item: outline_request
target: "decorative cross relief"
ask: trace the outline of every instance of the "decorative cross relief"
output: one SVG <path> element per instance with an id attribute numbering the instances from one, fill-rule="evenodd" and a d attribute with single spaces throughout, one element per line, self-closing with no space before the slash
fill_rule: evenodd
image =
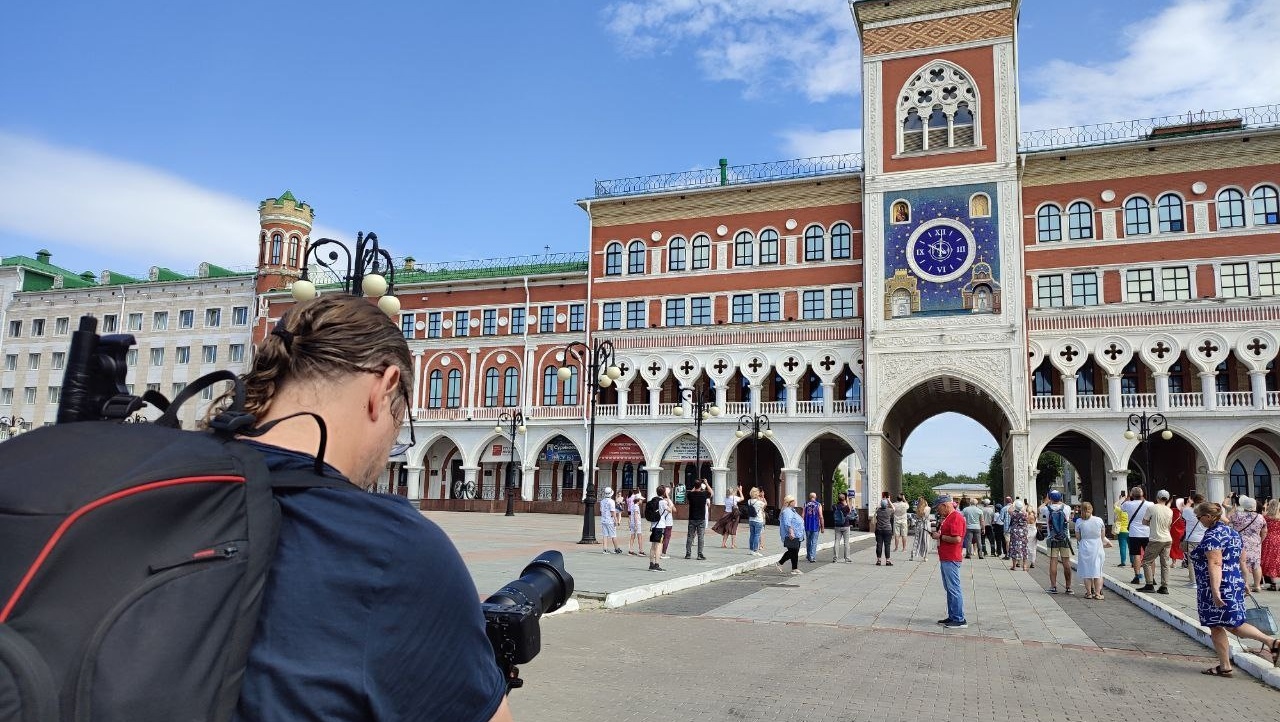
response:
<path id="1" fill-rule="evenodd" d="M 1164 360 L 1165 356 L 1171 353 L 1172 349 L 1163 341 L 1159 341 L 1150 351 L 1160 360 Z"/>
<path id="2" fill-rule="evenodd" d="M 836 365 L 836 361 L 828 354 L 819 364 L 826 372 L 830 372 L 832 368 Z M 858 361 L 861 363 L 861 360 Z"/>
<path id="3" fill-rule="evenodd" d="M 722 359 L 717 359 L 717 360 L 713 367 L 717 374 L 723 375 L 725 371 L 729 368 L 728 364 Z"/>
<path id="4" fill-rule="evenodd" d="M 748 365 L 748 367 L 751 371 L 754 374 L 758 373 L 761 368 L 763 368 L 763 363 L 757 358 L 753 358 Z"/>
<path id="5" fill-rule="evenodd" d="M 1125 352 L 1117 344 L 1113 342 L 1103 352 L 1113 363 Z"/>
<path id="6" fill-rule="evenodd" d="M 1202 345 L 1197 350 L 1201 352 L 1206 358 L 1211 358 L 1219 349 L 1218 345 L 1213 344 L 1210 340 L 1206 339 Z"/>
<path id="7" fill-rule="evenodd" d="M 789 357 L 783 364 L 786 369 L 789 373 L 793 372 L 800 364 L 794 357 Z"/>
<path id="8" fill-rule="evenodd" d="M 658 375 L 662 368 L 655 360 L 647 369 L 650 374 L 654 376 Z"/>
<path id="9" fill-rule="evenodd" d="M 1261 357 L 1263 351 L 1267 350 L 1268 345 L 1258 338 L 1253 338 L 1251 343 L 1246 347 L 1253 355 Z"/>
<path id="10" fill-rule="evenodd" d="M 628 366 L 625 362 L 621 362 L 618 366 L 622 376 L 625 377 L 629 370 Z"/>
<path id="11" fill-rule="evenodd" d="M 1058 355 L 1065 360 L 1067 364 L 1071 364 L 1075 358 L 1081 354 L 1071 345 L 1067 345 Z"/>
<path id="12" fill-rule="evenodd" d="M 690 361 L 687 360 L 679 367 L 683 374 L 688 375 L 695 369 L 693 365 Z"/>

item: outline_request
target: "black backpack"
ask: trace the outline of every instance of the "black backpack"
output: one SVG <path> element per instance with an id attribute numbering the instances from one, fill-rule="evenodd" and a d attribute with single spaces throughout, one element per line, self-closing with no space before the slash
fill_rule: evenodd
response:
<path id="1" fill-rule="evenodd" d="M 176 412 L 181 403 L 209 384 L 236 379 L 230 372 L 218 372 L 190 384 L 156 423 L 129 424 L 114 420 L 84 421 L 36 429 L 0 444 L 0 688 L 0 719 L 6 722 L 228 720 L 235 709 L 267 575 L 275 550 L 280 514 L 272 488 L 356 487 L 306 472 L 271 475 L 258 451 L 231 438 L 256 420 L 242 411 L 242 391 L 232 409 L 214 420 L 208 433 L 178 430 Z"/>
<path id="2" fill-rule="evenodd" d="M 660 502 L 661 497 L 655 496 L 647 501 L 645 507 L 644 516 L 646 520 L 652 523 L 656 523 L 661 519 Z"/>

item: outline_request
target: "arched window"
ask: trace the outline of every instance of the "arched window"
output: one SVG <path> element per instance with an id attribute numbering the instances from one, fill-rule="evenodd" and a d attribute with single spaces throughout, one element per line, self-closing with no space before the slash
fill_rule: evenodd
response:
<path id="1" fill-rule="evenodd" d="M 755 248 L 754 239 L 754 235 L 749 231 L 744 231 L 739 232 L 735 237 L 735 266 L 749 266 L 753 264 Z"/>
<path id="2" fill-rule="evenodd" d="M 1217 213 L 1219 229 L 1245 227 L 1245 215 L 1243 195 L 1238 189 L 1225 189 L 1217 195 Z"/>
<path id="3" fill-rule="evenodd" d="M 806 228 L 805 233 L 805 261 L 822 261 L 825 257 L 825 235 L 823 227 L 815 224 Z"/>
<path id="4" fill-rule="evenodd" d="M 1131 197 L 1124 203 L 1125 225 L 1125 236 L 1151 234 L 1150 203 L 1145 197 Z"/>
<path id="5" fill-rule="evenodd" d="M 281 262 L 283 250 L 283 236 L 279 233 L 273 233 L 270 250 L 270 264 L 278 266 Z"/>
<path id="6" fill-rule="evenodd" d="M 618 276 L 622 274 L 622 247 L 620 243 L 615 242 L 608 245 L 605 252 L 605 276 Z"/>
<path id="7" fill-rule="evenodd" d="M 683 271 L 686 269 L 686 240 L 682 237 L 676 236 L 671 239 L 668 250 L 668 272 Z"/>
<path id="8" fill-rule="evenodd" d="M 838 259 L 849 259 L 851 256 L 851 227 L 846 223 L 842 222 L 838 222 L 831 227 L 831 257 L 833 260 Z"/>
<path id="9" fill-rule="evenodd" d="M 645 273 L 645 246 L 643 242 L 638 240 L 630 243 L 628 249 L 628 274 L 641 274 Z"/>
<path id="10" fill-rule="evenodd" d="M 978 99 L 975 87 L 965 71 L 946 61 L 932 61 L 909 80 L 900 93 L 897 111 L 897 119 L 900 130 L 898 153 L 924 152 L 959 147 L 973 147 L 979 143 L 979 128 L 975 112 Z"/>
<path id="11" fill-rule="evenodd" d="M 779 235 L 774 229 L 766 229 L 761 231 L 760 236 L 760 256 L 759 260 L 760 264 L 778 264 L 778 257 Z"/>
<path id="12" fill-rule="evenodd" d="M 1184 206 L 1182 200 L 1178 195 L 1171 193 L 1166 193 L 1157 200 L 1158 214 L 1158 226 L 1161 233 L 1181 232 L 1185 230 Z"/>
<path id="13" fill-rule="evenodd" d="M 297 267 L 299 262 L 300 240 L 298 236 L 290 236 L 288 246 L 287 262 L 290 267 Z"/>
<path id="14" fill-rule="evenodd" d="M 1037 210 L 1037 241 L 1042 242 L 1060 241 L 1062 237 L 1062 230 L 1061 209 L 1055 204 L 1046 204 Z"/>
<path id="15" fill-rule="evenodd" d="M 441 370 L 433 370 L 429 376 L 429 384 L 428 407 L 434 409 L 441 408 L 442 402 L 442 386 L 443 376 Z"/>
<path id="16" fill-rule="evenodd" d="M 579 375 L 577 366 L 570 366 L 570 376 L 564 383 L 563 404 L 569 406 L 576 405 L 578 402 Z"/>
<path id="17" fill-rule="evenodd" d="M 1068 236 L 1070 240 L 1092 239 L 1094 235 L 1093 228 L 1093 210 L 1090 204 L 1079 200 L 1068 207 Z"/>
<path id="18" fill-rule="evenodd" d="M 977 193 L 970 197 L 970 218 L 981 218 L 990 217 L 990 197 L 983 193 Z"/>
<path id="19" fill-rule="evenodd" d="M 1254 218 L 1254 225 L 1256 226 L 1280 224 L 1280 196 L 1274 186 L 1264 185 L 1255 189 L 1252 194 Z"/>
<path id="20" fill-rule="evenodd" d="M 692 270 L 703 270 L 710 268 L 710 240 L 708 236 L 704 234 L 699 234 L 694 237 L 692 243 Z"/>
<path id="21" fill-rule="evenodd" d="M 447 395 L 447 399 L 446 403 L 448 408 L 459 408 L 461 405 L 461 374 L 460 370 L 455 369 L 449 371 L 448 376 Z"/>
<path id="22" fill-rule="evenodd" d="M 504 373 L 504 382 L 503 405 L 509 407 L 514 407 L 518 405 L 519 387 L 519 370 L 515 367 L 508 367 Z"/>
<path id="23" fill-rule="evenodd" d="M 1271 471 L 1261 459 L 1255 465 L 1253 473 L 1254 477 L 1253 482 L 1253 497 L 1257 499 L 1268 499 L 1272 497 L 1272 492 Z"/>
<path id="24" fill-rule="evenodd" d="M 543 390 L 543 398 L 542 402 L 544 406 L 555 406 L 558 402 L 558 369 L 554 365 L 545 367 L 543 381 L 544 385 Z"/>
<path id="25" fill-rule="evenodd" d="M 1243 464 L 1238 460 L 1232 464 L 1230 471 L 1230 490 L 1233 494 L 1248 496 L 1248 478 L 1246 470 Z"/>
<path id="26" fill-rule="evenodd" d="M 485 373 L 485 383 L 484 404 L 487 408 L 497 406 L 499 394 L 499 371 L 495 368 L 488 368 Z"/>

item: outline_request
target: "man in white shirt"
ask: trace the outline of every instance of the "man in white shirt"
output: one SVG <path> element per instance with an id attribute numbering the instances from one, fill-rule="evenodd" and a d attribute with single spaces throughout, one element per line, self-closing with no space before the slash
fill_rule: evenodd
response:
<path id="1" fill-rule="evenodd" d="M 908 519 L 909 506 L 905 496 L 900 494 L 892 504 L 893 520 L 894 550 L 906 551 L 907 547 Z"/>
<path id="2" fill-rule="evenodd" d="M 1129 500 L 1121 504 L 1121 509 L 1129 516 L 1129 550 L 1134 576 L 1130 584 L 1139 585 L 1142 579 L 1143 558 L 1150 539 L 1150 531 L 1148 520 L 1152 505 L 1146 501 L 1142 487 L 1133 487 L 1130 491 Z"/>
<path id="3" fill-rule="evenodd" d="M 1170 529 L 1173 518 L 1173 510 L 1169 507 L 1170 493 L 1163 489 L 1158 491 L 1156 504 L 1150 505 L 1150 511 L 1146 512 L 1149 531 L 1149 541 L 1144 557 L 1144 574 L 1145 584 L 1137 591 L 1146 592 L 1155 591 L 1160 594 L 1167 594 L 1168 569 L 1171 562 L 1170 551 L 1172 540 Z M 1160 585 L 1158 589 L 1153 585 L 1154 579 L 1155 563 L 1158 558 L 1160 566 Z"/>

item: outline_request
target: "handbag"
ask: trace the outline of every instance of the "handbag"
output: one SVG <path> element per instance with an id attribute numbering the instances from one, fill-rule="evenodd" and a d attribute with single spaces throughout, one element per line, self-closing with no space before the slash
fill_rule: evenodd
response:
<path id="1" fill-rule="evenodd" d="M 784 540 L 784 547 L 789 550 L 796 550 L 800 549 L 801 544 L 801 540 L 797 537 L 791 537 Z"/>
<path id="2" fill-rule="evenodd" d="M 1180 544 L 1181 549 L 1184 554 L 1189 554 L 1199 543 L 1194 544 L 1186 539 L 1191 536 L 1191 534 L 1199 525 L 1198 518 L 1192 528 L 1188 530 Z"/>
<path id="3" fill-rule="evenodd" d="M 1276 624 L 1275 619 L 1269 608 L 1261 605 L 1253 595 L 1248 595 L 1246 599 L 1253 600 L 1254 608 L 1246 608 L 1245 613 L 1245 619 L 1246 623 L 1250 624 L 1268 636 L 1274 636 L 1276 633 Z"/>

